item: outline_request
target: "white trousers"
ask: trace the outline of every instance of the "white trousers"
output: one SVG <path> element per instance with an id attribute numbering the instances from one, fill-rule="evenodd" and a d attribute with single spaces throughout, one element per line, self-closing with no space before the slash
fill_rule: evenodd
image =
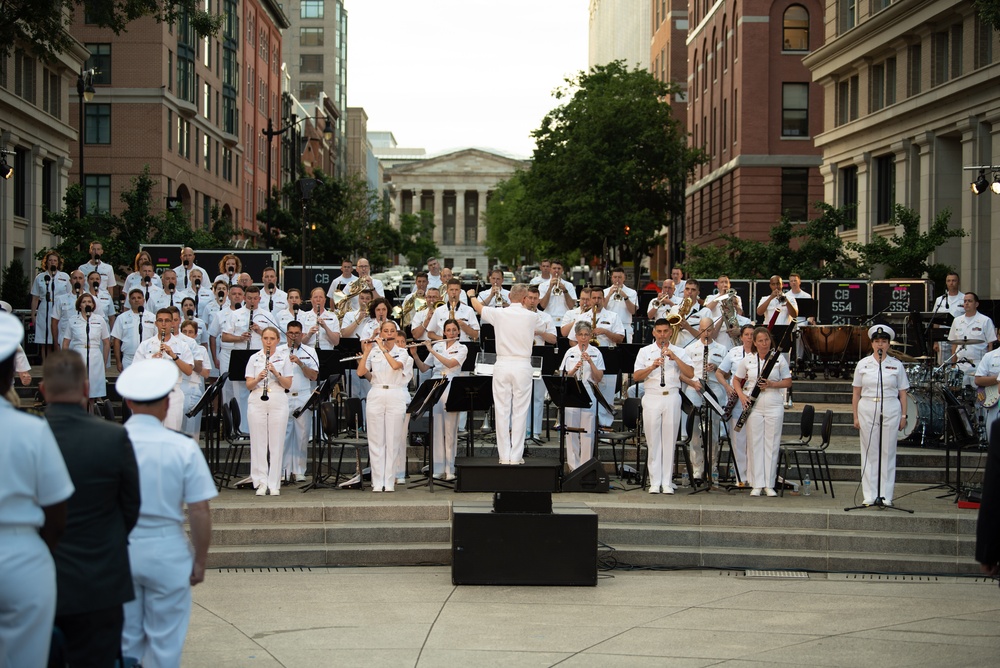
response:
<path id="1" fill-rule="evenodd" d="M 529 358 L 525 358 L 498 356 L 494 369 L 492 385 L 496 427 L 497 445 L 500 461 L 517 464 L 523 460 L 525 429 L 531 398 L 532 367 Z"/>
<path id="2" fill-rule="evenodd" d="M 744 482 L 748 482 L 748 469 L 747 430 L 735 431 L 735 427 L 743 410 L 741 403 L 737 400 L 728 423 L 728 433 L 731 440 L 736 465 L 740 481 Z"/>
<path id="3" fill-rule="evenodd" d="M 863 499 L 867 503 L 874 502 L 879 495 L 879 406 L 883 407 L 883 425 L 881 437 L 881 497 L 888 502 L 892 501 L 894 491 L 898 429 L 901 413 L 901 407 L 897 396 L 893 396 L 881 404 L 863 396 L 859 401 L 858 414 L 860 433 Z"/>
<path id="4" fill-rule="evenodd" d="M 532 404 L 532 420 L 527 427 L 535 438 L 541 438 L 544 428 L 544 402 L 546 391 L 544 383 L 541 379 L 534 379 L 532 385 L 533 389 Z"/>
<path id="5" fill-rule="evenodd" d="M 666 489 L 671 483 L 675 448 L 681 414 L 681 401 L 678 389 L 670 389 L 667 395 L 658 392 L 645 392 L 642 400 L 643 416 L 643 427 L 646 440 L 648 457 L 647 464 L 651 489 Z"/>
<path id="6" fill-rule="evenodd" d="M 182 387 L 175 385 L 169 395 L 168 413 L 162 423 L 166 428 L 180 432 L 182 432 L 186 399 Z"/>
<path id="7" fill-rule="evenodd" d="M 311 435 L 313 415 L 311 411 L 305 411 L 296 419 L 292 415 L 295 410 L 305 405 L 310 396 L 310 390 L 301 390 L 294 396 L 288 393 L 288 420 L 285 432 L 285 441 L 282 462 L 282 470 L 300 476 L 304 475 L 306 464 L 308 443 Z"/>
<path id="8" fill-rule="evenodd" d="M 700 412 L 696 415 L 693 427 L 694 433 L 689 444 L 690 457 L 693 469 L 692 474 L 693 478 L 704 479 L 710 479 L 711 471 L 705 472 L 705 449 L 703 444 L 702 419 Z M 709 416 L 711 432 L 711 465 L 718 471 L 720 444 L 721 417 L 713 410 L 709 410 Z M 695 392 L 695 401 L 693 401 L 699 412 L 704 399 L 699 394 Z M 717 397 L 724 395 L 724 391 L 721 387 L 714 385 L 709 385 Z"/>
<path id="9" fill-rule="evenodd" d="M 134 530 L 129 537 L 129 555 L 135 594 L 135 599 L 124 604 L 124 623 L 122 641 L 123 656 L 138 659 L 147 668 L 179 668 L 191 610 L 191 590 L 189 581 L 193 564 L 193 550 L 181 526 L 160 530 Z"/>
<path id="10" fill-rule="evenodd" d="M 284 446 L 289 414 L 287 395 L 277 383 L 273 383 L 269 389 L 269 401 L 261 401 L 262 389 L 259 385 L 252 393 L 249 398 L 248 422 L 251 447 L 251 478 L 255 488 L 264 485 L 271 490 L 280 490 Z"/>
<path id="11" fill-rule="evenodd" d="M 572 428 L 583 428 L 583 432 L 566 431 L 566 458 L 570 471 L 575 470 L 593 457 L 595 433 L 596 429 L 595 420 L 595 413 L 593 408 L 565 408 L 565 426 Z"/>
<path id="12" fill-rule="evenodd" d="M 616 374 L 606 373 L 598 385 L 602 396 L 610 406 L 614 406 L 614 398 L 616 383 Z M 613 413 L 605 409 L 603 405 L 599 405 L 599 422 L 600 426 L 607 427 L 612 426 L 614 417 Z"/>
<path id="13" fill-rule="evenodd" d="M 455 460 L 457 449 L 458 419 L 460 413 L 444 410 L 450 391 L 450 382 L 432 411 L 433 427 L 433 475 L 455 475 Z"/>
<path id="14" fill-rule="evenodd" d="M 384 389 L 380 386 L 374 386 L 368 393 L 366 404 L 366 420 L 372 483 L 374 490 L 394 490 L 396 469 L 397 447 L 402 440 L 406 406 L 408 394 L 404 388 Z"/>
<path id="15" fill-rule="evenodd" d="M 231 349 L 221 348 L 218 353 L 220 367 L 218 371 L 219 375 L 229 370 Z M 231 399 L 235 397 L 235 381 L 230 378 L 224 385 L 222 389 L 222 398 L 224 402 L 228 404 Z M 245 383 L 245 376 L 237 379 L 238 380 Z"/>
<path id="16" fill-rule="evenodd" d="M 34 527 L 9 527 L 0 529 L 0 595 L 0 666 L 39 668 L 47 666 L 56 607 L 56 591 L 55 566 L 50 552 Z"/>
<path id="17" fill-rule="evenodd" d="M 191 418 L 187 417 L 187 412 L 193 409 L 197 404 L 204 392 L 203 386 L 185 382 L 182 382 L 181 386 L 184 397 L 184 404 L 182 420 L 182 432 L 192 437 L 195 441 L 199 441 L 200 437 L 200 429 L 202 416 L 200 412 Z"/>
<path id="18" fill-rule="evenodd" d="M 748 480 L 753 488 L 773 488 L 776 480 L 784 411 L 784 398 L 781 390 L 773 389 L 762 390 L 744 428 L 747 432 L 748 454 Z"/>

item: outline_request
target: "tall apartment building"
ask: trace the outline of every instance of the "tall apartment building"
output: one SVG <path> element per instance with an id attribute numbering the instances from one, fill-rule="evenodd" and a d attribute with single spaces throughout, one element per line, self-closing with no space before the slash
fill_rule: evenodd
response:
<path id="1" fill-rule="evenodd" d="M 283 52 L 291 80 L 290 92 L 305 106 L 321 104 L 320 93 L 324 93 L 336 109 L 335 134 L 334 141 L 336 176 L 347 174 L 347 35 L 348 17 L 343 0 L 293 0 L 286 5 L 290 27 L 284 42 Z"/>
<path id="2" fill-rule="evenodd" d="M 156 184 L 155 201 L 166 207 L 166 197 L 177 197 L 195 225 L 208 226 L 212 207 L 216 206 L 238 226 L 247 206 L 239 196 L 246 136 L 241 137 L 239 93 L 241 52 L 240 25 L 241 9 L 238 0 L 221 0 L 217 9 L 228 17 L 217 38 L 199 39 L 185 16 L 175 25 L 160 24 L 149 18 L 133 21 L 121 35 L 89 23 L 84 12 L 76 12 L 70 31 L 91 53 L 86 68 L 95 70 L 93 101 L 83 103 L 83 182 L 87 207 L 117 213 L 124 207 L 119 198 L 134 176 L 147 164 Z M 70 121 L 79 127 L 80 96 L 70 94 Z M 70 178 L 81 181 L 81 166 L 74 161 Z M 73 155 L 77 155 L 78 147 L 74 142 Z"/>
<path id="3" fill-rule="evenodd" d="M 823 88 L 814 82 L 802 58 L 823 45 L 824 6 L 821 0 L 692 0 L 689 5 L 688 64 L 688 126 L 692 144 L 703 148 L 710 158 L 697 172 L 687 191 L 685 242 L 690 245 L 709 243 L 728 233 L 747 239 L 767 240 L 769 229 L 784 215 L 797 222 L 816 217 L 812 203 L 822 199 L 821 155 L 812 140 L 822 132 Z"/>
<path id="4" fill-rule="evenodd" d="M 3 155 L 4 163 L 14 171 L 9 178 L 0 178 L 0 266 L 6 267 L 13 259 L 21 260 L 30 279 L 37 264 L 34 257 L 38 251 L 55 245 L 44 219 L 43 210 L 59 210 L 70 179 L 70 166 L 77 155 L 69 150 L 76 134 L 70 119 L 69 90 L 75 95 L 75 81 L 88 55 L 82 44 L 74 42 L 72 48 L 52 62 L 44 62 L 34 57 L 28 45 L 15 43 L 8 57 L 0 57 L 0 149 L 13 153 Z"/>
<path id="5" fill-rule="evenodd" d="M 650 51 L 649 42 L 651 17 L 650 12 L 651 0 L 589 0 L 589 15 L 588 68 L 598 65 L 604 65 L 615 60 L 624 60 L 629 68 L 650 69 Z"/>
<path id="6" fill-rule="evenodd" d="M 825 44 L 804 60 L 825 92 L 824 129 L 814 140 L 823 153 L 822 177 L 826 202 L 856 206 L 856 222 L 843 232 L 844 238 L 865 243 L 874 236 L 894 233 L 889 223 L 895 203 L 919 211 L 924 229 L 942 210 L 950 209 L 952 226 L 961 226 L 968 236 L 950 241 L 935 254 L 934 260 L 959 268 L 963 288 L 979 292 L 981 297 L 1000 295 L 1000 223 L 1000 198 L 988 192 L 977 197 L 967 187 L 979 172 L 965 170 L 967 166 L 1000 164 L 1000 39 L 992 27 L 980 21 L 970 0 L 873 0 L 869 2 L 826 0 Z M 986 178 L 993 180 L 992 170 L 986 170 Z"/>
<path id="7" fill-rule="evenodd" d="M 348 129 L 347 140 L 348 174 L 362 176 L 370 188 L 377 190 L 381 187 L 383 168 L 374 153 L 372 144 L 368 137 L 367 124 L 368 116 L 363 107 L 347 107 L 347 125 Z"/>

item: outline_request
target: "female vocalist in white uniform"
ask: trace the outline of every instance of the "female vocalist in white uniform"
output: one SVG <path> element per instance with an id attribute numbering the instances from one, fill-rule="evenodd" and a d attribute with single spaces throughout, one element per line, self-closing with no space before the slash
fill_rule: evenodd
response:
<path id="1" fill-rule="evenodd" d="M 371 385 L 366 402 L 366 421 L 373 492 L 394 491 L 397 448 L 405 446 L 404 421 L 409 395 L 406 388 L 413 374 L 413 362 L 406 350 L 395 346 L 397 327 L 395 322 L 389 320 L 382 323 L 375 341 L 362 341 L 363 353 L 356 372 L 359 378 L 370 373 Z"/>
<path id="2" fill-rule="evenodd" d="M 77 351 L 89 368 L 90 398 L 102 398 L 106 396 L 106 384 L 105 365 L 110 349 L 110 333 L 107 322 L 96 310 L 95 300 L 91 294 L 85 292 L 76 299 L 76 313 L 71 317 L 62 342 L 62 348 Z M 91 309 L 89 316 L 84 312 L 88 305 Z M 90 324 L 89 341 L 87 330 L 88 319 Z"/>
<path id="3" fill-rule="evenodd" d="M 860 431 L 862 474 L 863 505 L 875 505 L 880 497 L 886 505 L 892 505 L 895 477 L 898 431 L 905 429 L 907 418 L 907 392 L 909 385 L 903 362 L 888 356 L 889 345 L 895 333 L 888 325 L 874 325 L 868 331 L 874 352 L 857 363 L 853 383 L 853 405 L 854 427 Z M 880 413 L 882 417 L 881 442 L 881 462 L 879 458 L 880 437 L 878 429 Z M 879 477 L 881 469 L 881 494 L 879 494 Z"/>
<path id="4" fill-rule="evenodd" d="M 287 351 L 276 351 L 281 336 L 275 327 L 265 327 L 261 334 L 262 349 L 249 358 L 246 368 L 246 385 L 250 393 L 248 401 L 248 417 L 251 446 L 251 477 L 257 496 L 264 496 L 269 491 L 272 496 L 279 495 L 285 434 L 288 422 L 288 399 L 285 392 L 292 384 L 292 370 Z M 264 393 L 265 386 L 267 390 L 266 399 Z M 267 459 L 270 452 L 270 465 Z"/>
<path id="5" fill-rule="evenodd" d="M 457 321 L 450 319 L 444 323 L 444 340 L 435 342 L 428 339 L 422 342 L 429 351 L 429 365 L 420 360 L 415 347 L 410 349 L 414 363 L 422 373 L 432 369 L 431 379 L 447 378 L 448 384 L 432 411 L 433 422 L 433 476 L 447 480 L 455 480 L 455 461 L 457 445 L 458 421 L 459 412 L 449 412 L 445 408 L 450 391 L 451 379 L 460 372 L 468 354 L 468 348 L 458 341 L 461 333 Z"/>
<path id="6" fill-rule="evenodd" d="M 591 401 L 591 408 L 566 408 L 564 421 L 567 428 L 582 428 L 582 432 L 566 430 L 566 447 L 567 463 L 571 472 L 592 458 L 596 426 L 594 422 L 596 402 L 590 381 L 599 384 L 603 378 L 605 365 L 602 354 L 598 348 L 589 344 L 592 334 L 592 324 L 585 321 L 577 321 L 574 326 L 577 344 L 567 350 L 559 368 L 563 375 L 575 377 L 582 382 Z"/>
<path id="7" fill-rule="evenodd" d="M 784 411 L 784 394 L 781 389 L 790 388 L 792 384 L 788 362 L 780 355 L 766 378 L 761 378 L 761 372 L 773 343 L 770 331 L 763 327 L 758 327 L 753 332 L 755 353 L 741 359 L 734 372 L 734 387 L 745 409 L 749 404 L 750 388 L 757 384 L 761 388 L 755 406 L 746 423 L 748 450 L 748 479 L 752 487 L 751 496 L 760 496 L 762 490 L 769 496 L 777 496 L 774 487 L 776 478 Z"/>
<path id="8" fill-rule="evenodd" d="M 730 419 L 727 424 L 727 431 L 731 440 L 741 487 L 747 482 L 747 429 L 736 431 L 735 427 L 744 409 L 731 383 L 731 378 L 737 364 L 745 357 L 753 354 L 753 336 L 754 326 L 747 324 L 740 328 L 740 344 L 731 349 L 716 371 L 716 377 L 723 385 L 729 398 L 735 397 L 735 402 L 732 407 Z"/>

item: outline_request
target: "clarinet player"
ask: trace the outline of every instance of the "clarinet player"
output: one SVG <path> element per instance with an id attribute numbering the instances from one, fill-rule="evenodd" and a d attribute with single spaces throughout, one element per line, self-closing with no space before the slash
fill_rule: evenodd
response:
<path id="1" fill-rule="evenodd" d="M 277 350 L 281 335 L 275 327 L 267 326 L 261 332 L 262 349 L 251 356 L 247 364 L 245 375 L 246 386 L 250 393 L 248 400 L 248 417 L 251 446 L 251 477 L 257 496 L 265 496 L 269 491 L 272 496 L 280 495 L 280 487 L 285 436 L 288 420 L 288 399 L 285 391 L 290 389 L 293 379 L 293 371 L 287 349 Z"/>

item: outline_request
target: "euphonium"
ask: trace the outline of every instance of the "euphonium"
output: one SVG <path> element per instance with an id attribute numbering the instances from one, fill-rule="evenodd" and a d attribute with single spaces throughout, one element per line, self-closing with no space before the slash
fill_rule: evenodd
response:
<path id="1" fill-rule="evenodd" d="M 727 293 L 727 297 L 723 299 L 720 306 L 722 315 L 727 329 L 739 329 L 739 323 L 737 315 L 735 302 L 736 298 L 736 290 L 730 289 Z"/>

